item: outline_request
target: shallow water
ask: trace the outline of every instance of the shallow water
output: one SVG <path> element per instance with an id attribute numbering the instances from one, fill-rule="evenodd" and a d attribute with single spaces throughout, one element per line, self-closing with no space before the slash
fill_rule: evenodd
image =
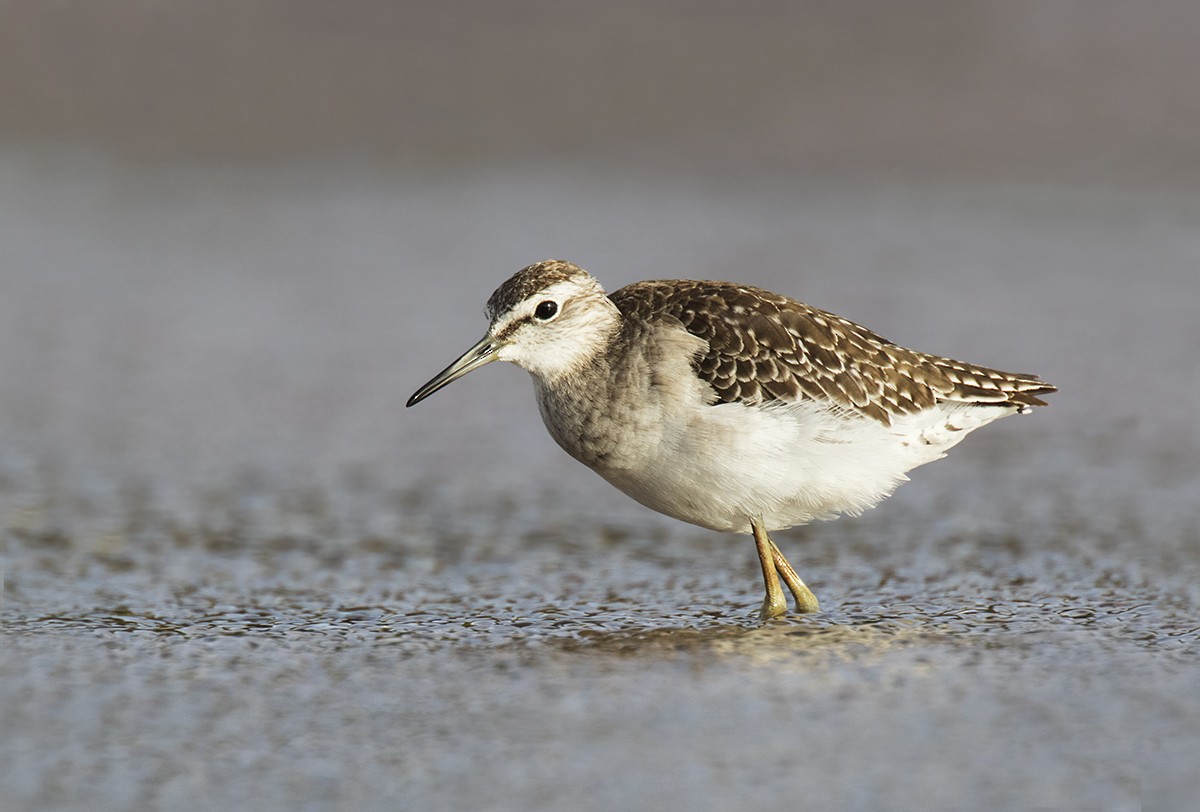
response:
<path id="1" fill-rule="evenodd" d="M 279 171 L 150 170 L 12 156 L 0 162 L 0 227 L 10 245 L 0 295 L 0 513 L 5 541 L 0 707 L 0 792 L 8 809 L 722 809 L 809 805 L 835 809 L 1188 809 L 1200 726 L 1195 675 L 1200 644 L 1197 319 L 1200 200 L 1181 195 L 1029 188 L 798 187 L 765 180 L 728 185 L 539 168 L 463 176 L 376 174 L 352 167 Z M 1038 372 L 1063 387 L 1049 408 L 984 429 L 866 516 L 779 533 L 778 541 L 822 600 L 823 614 L 762 624 L 753 544 L 679 524 L 634 505 L 560 452 L 542 430 L 524 374 L 495 365 L 405 412 L 404 398 L 482 333 L 482 301 L 516 267 L 555 254 L 581 262 L 611 287 L 644 277 L 728 277 L 789 293 L 863 322 L 899 342 L 988 364 Z"/>

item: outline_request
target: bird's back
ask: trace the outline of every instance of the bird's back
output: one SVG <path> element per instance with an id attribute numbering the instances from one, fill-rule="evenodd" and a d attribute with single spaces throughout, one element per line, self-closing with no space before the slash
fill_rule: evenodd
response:
<path id="1" fill-rule="evenodd" d="M 903 416 L 930 409 L 939 403 L 1010 405 L 1020 411 L 1046 403 L 1040 397 L 1056 389 L 1035 375 L 1005 372 L 900 347 L 861 325 L 789 298 L 754 287 L 724 282 L 680 280 L 634 282 L 610 295 L 629 326 L 672 321 L 707 343 L 707 350 L 693 362 L 696 374 L 713 388 L 718 402 L 763 403 L 773 401 L 793 402 L 807 398 L 871 418 L 886 425 Z"/>

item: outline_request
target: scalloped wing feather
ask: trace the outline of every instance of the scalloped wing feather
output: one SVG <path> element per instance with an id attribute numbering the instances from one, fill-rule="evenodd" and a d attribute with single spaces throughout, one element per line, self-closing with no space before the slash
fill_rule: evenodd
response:
<path id="1" fill-rule="evenodd" d="M 771 401 L 793 402 L 803 398 L 823 401 L 888 425 L 898 416 L 920 412 L 940 402 L 1015 406 L 1021 411 L 1045 403 L 1040 397 L 1057 389 L 1034 375 L 1005 372 L 902 348 L 854 322 L 765 290 L 731 283 L 678 280 L 636 282 L 611 294 L 612 301 L 627 317 L 628 329 L 641 329 L 656 323 L 673 322 L 707 342 L 707 351 L 692 362 L 697 375 L 714 389 L 716 402 L 761 403 Z"/>

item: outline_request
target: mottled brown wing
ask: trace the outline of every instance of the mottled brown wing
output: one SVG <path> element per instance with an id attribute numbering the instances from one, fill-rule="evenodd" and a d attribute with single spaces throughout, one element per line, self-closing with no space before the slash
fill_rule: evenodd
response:
<path id="1" fill-rule="evenodd" d="M 708 342 L 708 351 L 693 362 L 697 375 L 712 386 L 720 402 L 794 401 L 803 398 L 823 400 L 889 424 L 893 416 L 923 410 L 942 400 L 984 404 L 1045 405 L 1037 396 L 1055 390 L 1035 376 L 1006 373 L 904 349 L 853 322 L 768 291 L 729 283 L 666 280 L 634 283 L 610 295 L 620 311 L 640 321 L 676 320 L 689 332 Z"/>

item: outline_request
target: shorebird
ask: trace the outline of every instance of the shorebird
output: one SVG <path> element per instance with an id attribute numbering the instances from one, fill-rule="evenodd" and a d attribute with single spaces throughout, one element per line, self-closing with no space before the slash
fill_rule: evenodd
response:
<path id="1" fill-rule="evenodd" d="M 912 468 L 939 459 L 970 432 L 997 419 L 1046 404 L 1040 397 L 1057 389 L 1034 375 L 1004 372 L 903 348 L 849 320 L 753 286 L 716 281 L 666 280 L 636 282 L 607 295 L 597 280 L 577 265 L 551 259 L 525 267 L 502 284 L 488 299 L 485 312 L 490 324 L 483 338 L 411 396 L 409 408 L 458 378 L 495 360 L 511 361 L 531 374 L 541 416 L 551 436 L 563 449 L 633 499 L 664 514 L 708 529 L 753 535 L 764 579 L 763 619 L 786 614 L 788 605 L 778 578 L 788 585 L 799 613 L 819 612 L 819 602 L 769 536 L 768 532 L 864 511 L 891 494 Z"/>

